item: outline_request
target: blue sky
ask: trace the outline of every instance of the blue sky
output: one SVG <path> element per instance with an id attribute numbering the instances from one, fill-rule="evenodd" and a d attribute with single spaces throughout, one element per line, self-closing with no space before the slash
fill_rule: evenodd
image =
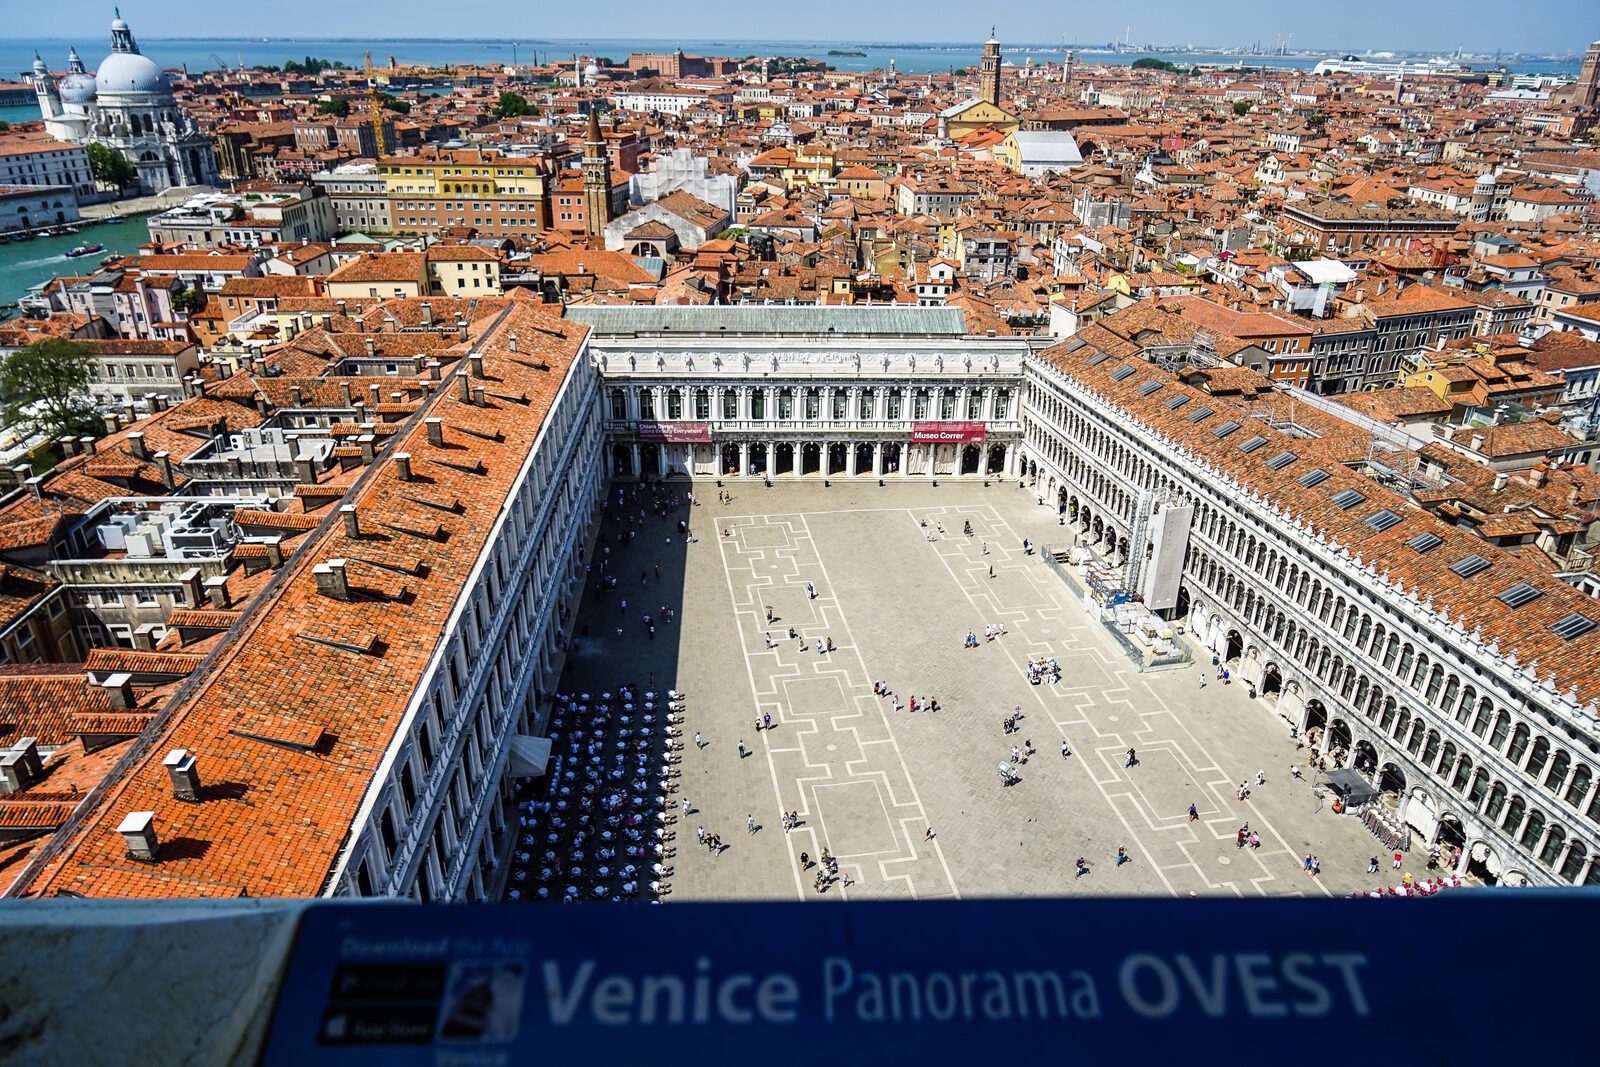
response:
<path id="1" fill-rule="evenodd" d="M 992 18 L 1002 40 L 1052 42 L 1064 37 L 1090 43 L 1120 39 L 1130 22 L 1133 42 L 1235 46 L 1258 40 L 1270 47 L 1278 33 L 1292 33 L 1296 45 L 1342 49 L 1389 48 L 1448 51 L 1460 44 L 1470 50 L 1579 51 L 1600 35 L 1600 6 L 1592 0 L 1400 0 L 1342 0 L 1325 4 L 1287 4 L 1279 0 L 1148 0 L 1136 5 L 1089 4 L 1076 0 L 1000 0 L 983 5 L 966 0 L 900 0 L 865 5 L 858 0 L 803 0 L 795 4 L 761 0 L 621 0 L 592 4 L 490 0 L 457 6 L 434 0 L 277 0 L 208 4 L 167 0 L 129 0 L 121 6 L 136 34 L 149 37 L 289 36 L 415 36 L 517 39 L 605 38 L 756 39 L 909 41 L 982 39 Z M 113 5 L 99 0 L 2 1 L 6 16 L 0 35 L 15 38 L 69 38 L 88 41 L 105 35 Z"/>

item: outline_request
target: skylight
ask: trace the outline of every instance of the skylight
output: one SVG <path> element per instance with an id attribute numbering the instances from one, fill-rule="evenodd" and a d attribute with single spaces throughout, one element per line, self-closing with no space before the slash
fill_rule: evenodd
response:
<path id="1" fill-rule="evenodd" d="M 1282 451 L 1273 456 L 1266 461 L 1266 466 L 1273 470 L 1281 470 L 1294 462 L 1298 459 L 1297 455 L 1289 451 Z"/>
<path id="2" fill-rule="evenodd" d="M 1469 578 L 1491 567 L 1492 563 L 1480 555 L 1472 554 L 1451 565 L 1450 570 L 1462 578 Z"/>
<path id="3" fill-rule="evenodd" d="M 1297 483 L 1306 488 L 1312 488 L 1326 481 L 1330 476 L 1326 470 L 1316 468 L 1307 472 L 1296 479 Z"/>

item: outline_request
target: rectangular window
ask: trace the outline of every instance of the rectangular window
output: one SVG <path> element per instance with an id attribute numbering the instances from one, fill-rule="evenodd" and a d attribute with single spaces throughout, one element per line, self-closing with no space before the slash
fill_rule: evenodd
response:
<path id="1" fill-rule="evenodd" d="M 1490 568 L 1492 563 L 1480 555 L 1471 554 L 1451 565 L 1449 569 L 1461 578 L 1470 578 Z"/>
<path id="2" fill-rule="evenodd" d="M 1442 538 L 1430 531 L 1413 537 L 1406 542 L 1407 547 L 1420 554 L 1426 553 L 1440 546 L 1443 542 Z"/>
<path id="3" fill-rule="evenodd" d="M 729 420 L 738 419 L 738 395 L 736 391 L 728 389 L 722 392 L 722 418 Z"/>
<path id="4" fill-rule="evenodd" d="M 1403 518 L 1395 512 L 1385 509 L 1375 513 L 1364 520 L 1367 525 L 1376 531 L 1382 532 L 1392 528 L 1402 522 Z"/>
<path id="5" fill-rule="evenodd" d="M 1296 480 L 1299 485 L 1308 488 L 1313 488 L 1325 482 L 1330 476 L 1326 470 L 1315 468 L 1302 475 Z"/>

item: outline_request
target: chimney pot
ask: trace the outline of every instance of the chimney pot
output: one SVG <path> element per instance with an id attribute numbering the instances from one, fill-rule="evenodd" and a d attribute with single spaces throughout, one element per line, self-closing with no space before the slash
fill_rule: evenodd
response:
<path id="1" fill-rule="evenodd" d="M 426 365 L 430 379 L 434 381 L 440 381 L 442 362 L 434 358 L 427 361 Z"/>
<path id="2" fill-rule="evenodd" d="M 424 420 L 428 443 L 437 447 L 444 445 L 443 434 L 443 420 L 438 417 L 429 417 Z"/>
<path id="3" fill-rule="evenodd" d="M 127 439 L 131 453 L 136 458 L 142 460 L 149 458 L 142 431 L 134 431 L 127 434 Z"/>
<path id="4" fill-rule="evenodd" d="M 342 505 L 339 509 L 343 522 L 346 536 L 353 539 L 361 537 L 359 517 L 355 505 L 347 504 Z"/>
<path id="5" fill-rule="evenodd" d="M 343 406 L 348 407 L 352 405 L 352 397 L 351 386 L 348 381 L 341 381 L 339 384 L 341 398 Z"/>
<path id="6" fill-rule="evenodd" d="M 472 353 L 469 357 L 469 366 L 472 375 L 480 378 L 484 377 L 484 367 L 482 354 L 477 353 Z M 514 344 L 511 350 L 515 351 Z"/>
<path id="7" fill-rule="evenodd" d="M 1508 476 L 1507 472 L 1501 471 L 1495 474 L 1493 481 L 1493 490 L 1498 492 L 1504 489 L 1508 481 Z"/>
<path id="8" fill-rule="evenodd" d="M 195 755 L 187 750 L 182 748 L 171 750 L 163 761 L 173 788 L 174 796 L 178 799 L 193 802 L 201 800 L 201 784 L 197 769 Z"/>
<path id="9" fill-rule="evenodd" d="M 86 436 L 79 437 L 79 451 L 88 456 L 93 456 L 96 452 L 96 439 L 92 436 Z"/>
<path id="10" fill-rule="evenodd" d="M 318 592 L 331 598 L 346 601 L 350 599 L 344 559 L 333 559 L 313 566 L 313 573 L 316 580 Z"/>
<path id="11" fill-rule="evenodd" d="M 458 386 L 458 396 L 464 402 L 470 403 L 472 398 L 470 378 L 466 375 L 458 375 L 456 379 Z"/>
<path id="12" fill-rule="evenodd" d="M 201 608 L 202 594 L 201 571 L 197 568 L 191 568 L 178 575 L 178 580 L 182 587 L 183 604 L 185 608 L 192 609 Z"/>
<path id="13" fill-rule="evenodd" d="M 160 471 L 161 479 L 164 487 L 169 490 L 175 488 L 175 478 L 169 452 L 163 450 L 155 453 L 154 460 Z"/>
<path id="14" fill-rule="evenodd" d="M 400 452 L 393 455 L 399 480 L 403 482 L 408 482 L 412 480 L 411 455 L 405 452 Z"/>
<path id="15" fill-rule="evenodd" d="M 42 484 L 43 480 L 42 476 L 34 475 L 26 478 L 25 483 L 34 499 L 38 500 L 42 499 Z M 20 470 L 23 472 L 30 470 L 26 465 L 21 465 Z"/>
<path id="16" fill-rule="evenodd" d="M 472 403 L 476 406 L 482 407 L 486 406 L 486 390 L 484 386 L 473 386 L 471 390 L 472 398 Z"/>
<path id="17" fill-rule="evenodd" d="M 294 406 L 298 407 L 303 405 L 303 393 L 300 385 L 296 384 L 290 386 L 290 395 L 291 401 Z"/>
<path id="18" fill-rule="evenodd" d="M 370 357 L 374 356 L 375 352 L 375 344 L 374 339 L 370 336 L 364 337 L 364 342 L 367 356 Z"/>
<path id="19" fill-rule="evenodd" d="M 275 570 L 283 564 L 282 543 L 282 535 L 272 537 L 264 542 L 267 548 L 269 568 Z"/>
<path id="20" fill-rule="evenodd" d="M 121 672 L 108 675 L 100 685 L 106 690 L 112 709 L 122 711 L 132 710 L 137 706 L 131 673 Z"/>
<path id="21" fill-rule="evenodd" d="M 509 336 L 509 350 L 514 353 L 518 352 L 518 335 L 512 332 Z"/>
<path id="22" fill-rule="evenodd" d="M 148 862 L 154 862 L 158 859 L 159 841 L 153 825 L 154 812 L 150 811 L 132 812 L 123 819 L 116 830 L 123 837 L 127 850 L 128 858 Z"/>
<path id="23" fill-rule="evenodd" d="M 121 428 L 121 421 L 119 415 L 114 412 L 108 412 L 103 415 L 103 420 L 107 434 L 112 434 L 118 432 Z"/>
<path id="24" fill-rule="evenodd" d="M 24 736 L 8 749 L 0 753 L 0 793 L 20 792 L 43 777 L 42 762 L 37 749 L 37 738 Z"/>
<path id="25" fill-rule="evenodd" d="M 64 435 L 58 439 L 61 454 L 63 458 L 68 458 L 76 454 L 78 438 L 70 435 Z"/>
<path id="26" fill-rule="evenodd" d="M 228 609 L 231 605 L 231 599 L 227 584 L 227 579 L 225 575 L 218 575 L 204 580 L 203 584 L 207 598 L 213 609 L 220 610 Z"/>

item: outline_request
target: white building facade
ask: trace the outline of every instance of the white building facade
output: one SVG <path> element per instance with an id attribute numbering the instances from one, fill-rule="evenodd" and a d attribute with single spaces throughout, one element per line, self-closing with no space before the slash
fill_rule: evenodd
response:
<path id="1" fill-rule="evenodd" d="M 175 187 L 217 183 L 219 179 L 212 142 L 178 105 L 165 72 L 140 52 L 128 24 L 118 16 L 111 24 L 112 50 L 93 75 L 88 74 L 74 49 L 69 55 L 69 74 L 58 84 L 51 79 L 44 61 L 36 58 L 33 69 L 35 89 L 47 131 L 56 139 L 75 144 L 99 143 L 114 149 L 137 169 L 139 193 L 147 195 Z"/>

